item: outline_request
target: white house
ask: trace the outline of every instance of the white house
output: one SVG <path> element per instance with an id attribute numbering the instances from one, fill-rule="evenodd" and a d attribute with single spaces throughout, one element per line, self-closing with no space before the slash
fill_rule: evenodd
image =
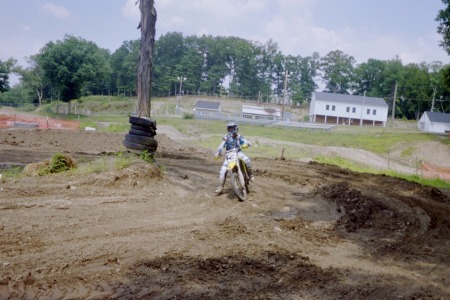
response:
<path id="1" fill-rule="evenodd" d="M 339 94 L 319 92 L 315 92 L 313 95 L 310 106 L 310 120 L 315 123 L 334 124 L 359 125 L 386 126 L 388 114 L 388 106 L 383 98 Z"/>
<path id="2" fill-rule="evenodd" d="M 421 117 L 418 123 L 419 130 L 427 132 L 440 133 L 450 133 L 450 114 L 442 113 L 438 112 L 434 112 L 426 111 Z"/>

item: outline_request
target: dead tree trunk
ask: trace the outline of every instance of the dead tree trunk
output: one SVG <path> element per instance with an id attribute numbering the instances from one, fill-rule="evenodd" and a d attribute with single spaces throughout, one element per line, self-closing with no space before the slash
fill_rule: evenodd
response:
<path id="1" fill-rule="evenodd" d="M 154 6 L 154 0 L 139 0 L 139 6 L 141 14 L 141 20 L 138 29 L 141 28 L 141 39 L 139 63 L 137 78 L 137 92 L 138 102 L 136 114 L 140 117 L 146 117 L 150 118 L 151 106 L 151 82 L 152 64 L 155 35 L 155 27 L 157 15 Z"/>

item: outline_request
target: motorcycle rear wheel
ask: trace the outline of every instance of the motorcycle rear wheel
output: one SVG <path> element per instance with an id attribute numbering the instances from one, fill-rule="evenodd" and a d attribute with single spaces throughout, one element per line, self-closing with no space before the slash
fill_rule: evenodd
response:
<path id="1" fill-rule="evenodd" d="M 247 187 L 243 186 L 241 186 L 238 173 L 234 172 L 232 172 L 231 175 L 231 181 L 233 188 L 234 191 L 236 195 L 240 201 L 245 201 L 247 198 L 248 193 L 247 192 Z"/>

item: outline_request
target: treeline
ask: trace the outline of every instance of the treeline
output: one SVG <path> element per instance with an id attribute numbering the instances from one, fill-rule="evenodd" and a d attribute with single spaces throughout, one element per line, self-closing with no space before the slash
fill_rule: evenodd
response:
<path id="1" fill-rule="evenodd" d="M 450 66 L 437 62 L 404 65 L 398 57 L 387 60 L 370 59 L 366 62 L 358 64 L 353 57 L 338 50 L 330 52 L 322 57 L 317 53 L 303 57 L 282 54 L 274 40 L 270 40 L 264 44 L 235 37 L 185 36 L 177 31 L 161 36 L 155 43 L 153 62 L 152 96 L 172 96 L 179 93 L 188 94 L 201 94 L 222 97 L 235 97 L 266 102 L 281 101 L 291 105 L 307 105 L 314 91 L 319 90 L 327 92 L 383 97 L 391 106 L 396 86 L 397 90 L 396 116 L 416 120 L 424 110 L 430 110 L 433 102 L 435 111 L 450 112 Z M 121 95 L 132 96 L 136 94 L 136 77 L 139 58 L 140 40 L 126 41 L 113 53 L 98 47 L 95 43 L 69 35 L 60 41 L 49 42 L 35 55 L 28 58 L 28 67 L 17 66 L 13 59 L 0 63 L 0 101 L 41 103 L 47 99 L 59 99 L 65 101 L 76 99 L 83 95 Z M 20 85 L 8 90 L 8 73 L 15 73 L 20 75 Z"/>

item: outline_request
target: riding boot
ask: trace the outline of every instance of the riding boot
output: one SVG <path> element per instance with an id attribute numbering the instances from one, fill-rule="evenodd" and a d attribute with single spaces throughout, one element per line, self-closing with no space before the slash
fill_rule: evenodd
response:
<path id="1" fill-rule="evenodd" d="M 249 178 L 252 182 L 254 181 L 254 177 L 251 165 L 250 168 L 247 164 L 247 173 L 249 177 Z"/>
<path id="2" fill-rule="evenodd" d="M 219 185 L 215 191 L 216 194 L 219 195 L 223 192 L 225 182 L 225 178 L 220 178 L 219 181 Z"/>

